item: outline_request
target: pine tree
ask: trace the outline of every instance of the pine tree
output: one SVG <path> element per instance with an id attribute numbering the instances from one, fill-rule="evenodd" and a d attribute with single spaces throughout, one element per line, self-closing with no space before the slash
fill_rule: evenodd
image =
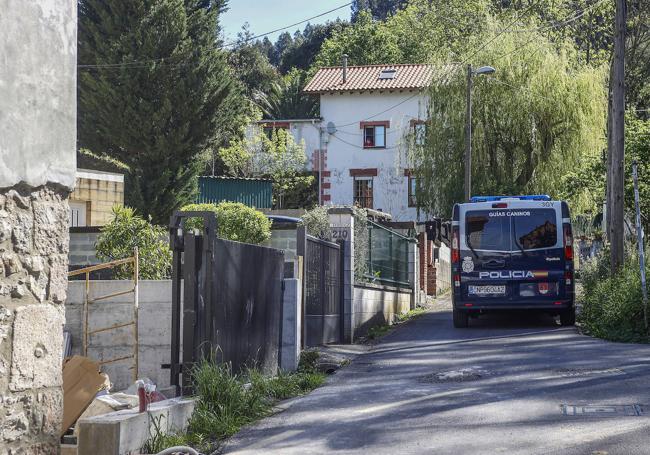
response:
<path id="1" fill-rule="evenodd" d="M 126 203 L 157 223 L 166 224 L 172 211 L 193 200 L 196 190 L 196 179 L 200 166 L 199 155 L 218 140 L 222 127 L 229 126 L 229 120 L 240 117 L 238 106 L 242 106 L 240 88 L 228 69 L 224 52 L 218 48 L 218 16 L 225 8 L 225 1 L 190 0 L 80 0 L 78 6 L 79 15 L 78 44 L 78 145 L 119 160 L 130 168 L 132 186 L 127 188 Z"/>

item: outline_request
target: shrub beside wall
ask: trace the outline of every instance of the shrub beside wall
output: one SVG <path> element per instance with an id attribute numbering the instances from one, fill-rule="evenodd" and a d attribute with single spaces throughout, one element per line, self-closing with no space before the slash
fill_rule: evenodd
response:
<path id="1" fill-rule="evenodd" d="M 245 243 L 260 244 L 271 237 L 271 221 L 262 212 L 241 203 L 227 202 L 222 202 L 218 204 L 203 203 L 205 204 L 190 204 L 182 207 L 181 211 L 211 211 L 216 213 L 218 237 L 226 239 Z M 202 219 L 196 218 L 192 218 L 185 221 L 185 228 L 191 229 L 192 228 L 200 230 L 203 224 Z"/>
<path id="2" fill-rule="evenodd" d="M 167 230 L 163 227 L 154 225 L 136 214 L 132 208 L 116 206 L 113 209 L 113 220 L 103 227 L 96 243 L 96 254 L 100 261 L 107 262 L 132 256 L 134 248 L 138 246 L 139 256 L 139 279 L 151 279 L 156 280 L 169 278 L 171 274 L 172 253 L 169 247 Z M 115 267 L 113 275 L 115 279 L 131 279 L 133 275 L 132 264 Z"/>

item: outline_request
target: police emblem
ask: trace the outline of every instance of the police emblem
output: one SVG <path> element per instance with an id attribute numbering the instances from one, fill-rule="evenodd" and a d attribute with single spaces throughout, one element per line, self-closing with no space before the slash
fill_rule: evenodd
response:
<path id="1" fill-rule="evenodd" d="M 463 272 L 468 273 L 469 273 L 473 272 L 474 268 L 474 264 L 471 257 L 464 257 L 463 260 L 462 264 L 462 268 Z"/>

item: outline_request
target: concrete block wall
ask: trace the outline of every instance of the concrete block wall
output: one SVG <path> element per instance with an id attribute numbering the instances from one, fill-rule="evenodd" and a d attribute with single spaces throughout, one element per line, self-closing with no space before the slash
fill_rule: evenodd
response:
<path id="1" fill-rule="evenodd" d="M 171 280 L 140 280 L 139 285 L 139 377 L 148 377 L 161 388 L 169 387 L 169 370 L 161 368 L 161 364 L 170 362 L 171 336 L 171 307 L 172 285 Z M 133 351 L 133 327 L 126 327 L 97 334 L 91 336 L 88 353 L 90 358 L 100 361 L 130 355 Z M 120 296 L 89 304 L 89 327 L 95 329 L 121 323 L 126 323 L 132 320 L 133 294 L 127 294 Z M 70 281 L 67 300 L 65 306 L 65 329 L 71 333 L 73 354 L 81 354 L 83 344 L 83 306 L 85 290 L 85 281 Z M 122 390 L 132 384 L 131 359 L 105 365 L 101 368 L 110 376 L 114 391 Z M 128 280 L 94 281 L 90 280 L 90 297 L 95 297 L 129 289 L 134 285 Z"/>
<path id="2" fill-rule="evenodd" d="M 369 328 L 376 325 L 393 323 L 395 318 L 399 314 L 408 312 L 411 307 L 412 295 L 411 289 L 399 288 L 370 284 L 360 284 L 358 283 L 354 285 L 353 294 L 353 314 L 354 336 L 355 338 L 366 334 Z"/>
<path id="3" fill-rule="evenodd" d="M 84 266 L 97 264 L 101 262 L 97 257 L 95 246 L 97 239 L 99 236 L 99 230 L 83 229 L 85 228 L 77 229 L 73 228 L 70 233 L 69 260 L 69 265 Z"/>
<path id="4" fill-rule="evenodd" d="M 451 288 L 451 251 L 445 244 L 441 244 L 439 251 L 439 258 L 436 267 L 436 286 L 438 294 L 443 293 Z"/>
<path id="5" fill-rule="evenodd" d="M 295 278 L 284 279 L 283 303 L 282 334 L 280 350 L 280 368 L 287 371 L 295 371 L 298 367 L 300 356 L 301 345 L 302 323 L 301 304 L 302 306 L 302 280 Z"/>
<path id="6" fill-rule="evenodd" d="M 280 249 L 285 251 L 285 261 L 294 261 L 297 256 L 297 235 L 296 228 L 286 228 L 284 229 L 272 229 L 271 234 L 271 238 L 263 243 L 264 246 Z"/>

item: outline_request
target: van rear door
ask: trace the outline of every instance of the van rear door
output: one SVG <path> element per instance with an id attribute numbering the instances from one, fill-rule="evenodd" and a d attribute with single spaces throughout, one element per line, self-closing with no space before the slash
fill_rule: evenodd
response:
<path id="1" fill-rule="evenodd" d="M 468 209 L 462 218 L 461 235 L 461 299 L 466 302 L 479 301 L 486 303 L 490 302 L 495 304 L 509 300 L 512 294 L 508 281 L 504 276 L 505 272 L 511 270 L 511 221 L 504 210 L 487 209 Z"/>
<path id="2" fill-rule="evenodd" d="M 550 301 L 565 298 L 565 289 L 563 285 L 565 263 L 563 247 L 561 213 L 558 202 L 556 207 L 533 208 L 521 210 L 526 216 L 511 216 L 512 247 L 511 262 L 512 269 L 526 271 L 525 277 L 515 282 L 511 293 L 511 298 L 522 303 L 532 300 L 539 301 Z"/>

